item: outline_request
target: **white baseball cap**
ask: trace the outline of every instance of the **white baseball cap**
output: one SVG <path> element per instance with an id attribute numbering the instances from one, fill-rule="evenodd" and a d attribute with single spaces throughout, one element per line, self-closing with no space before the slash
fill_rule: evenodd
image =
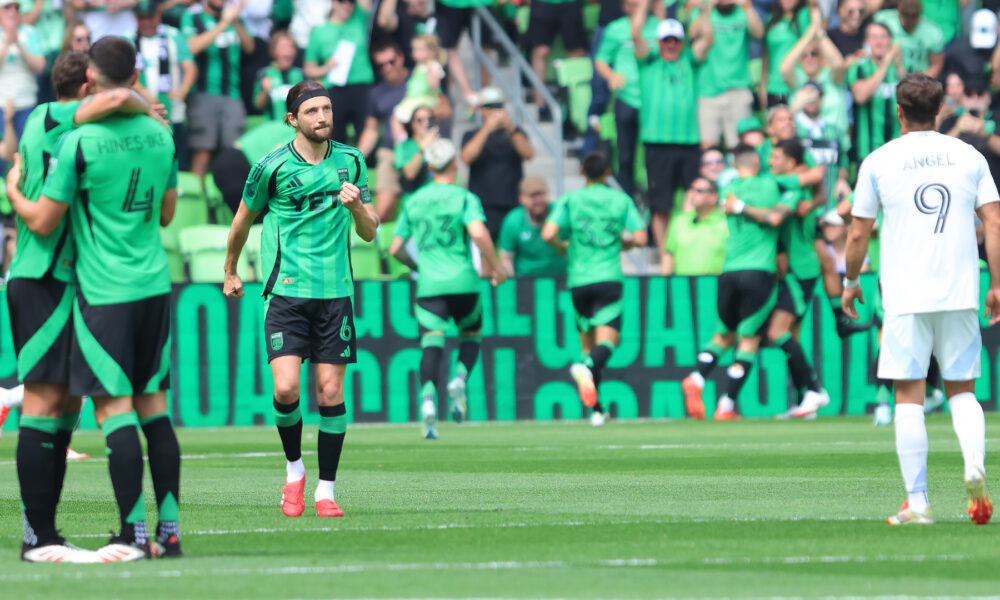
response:
<path id="1" fill-rule="evenodd" d="M 997 14 L 990 10 L 986 9 L 981 9 L 974 12 L 971 22 L 970 45 L 975 49 L 990 49 L 994 47 L 998 40 L 998 19 Z"/>
<path id="2" fill-rule="evenodd" d="M 656 32 L 658 40 L 662 40 L 667 38 L 672 37 L 682 40 L 685 38 L 684 27 L 677 19 L 665 19 L 658 24 Z"/>
<path id="3" fill-rule="evenodd" d="M 445 169 L 457 156 L 457 151 L 455 145 L 448 139 L 441 138 L 431 143 L 423 152 L 424 158 L 429 167 L 437 171 Z"/>

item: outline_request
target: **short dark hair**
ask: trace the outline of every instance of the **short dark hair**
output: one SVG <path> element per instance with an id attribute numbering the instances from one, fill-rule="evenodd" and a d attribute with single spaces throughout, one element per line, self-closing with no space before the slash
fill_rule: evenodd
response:
<path id="1" fill-rule="evenodd" d="M 933 123 L 939 111 L 944 93 L 942 85 L 936 80 L 923 73 L 910 73 L 905 76 L 896 87 L 897 104 L 902 108 L 904 116 L 908 122 L 923 124 Z"/>
<path id="2" fill-rule="evenodd" d="M 585 176 L 588 180 L 595 181 L 600 179 L 606 175 L 610 167 L 607 156 L 600 152 L 591 152 L 584 157 L 582 163 L 582 169 Z"/>
<path id="3" fill-rule="evenodd" d="M 697 176 L 693 181 L 691 187 L 693 188 L 696 183 L 701 181 L 706 183 L 710 193 L 717 194 L 719 193 L 718 185 L 714 182 L 706 177 L 702 176 Z"/>
<path id="4" fill-rule="evenodd" d="M 51 74 L 51 80 L 58 99 L 71 99 L 76 97 L 81 87 L 88 82 L 86 72 L 89 65 L 89 60 L 86 52 L 69 50 L 63 52 L 55 59 Z"/>
<path id="5" fill-rule="evenodd" d="M 109 35 L 99 39 L 91 45 L 88 54 L 90 64 L 105 81 L 103 83 L 114 85 L 128 85 L 136 69 L 136 50 L 132 43 L 123 37 Z"/>
<path id="6" fill-rule="evenodd" d="M 742 142 L 734 147 L 732 151 L 734 162 L 739 162 L 746 159 L 749 155 L 757 156 L 757 149 L 750 145 Z"/>
<path id="7" fill-rule="evenodd" d="M 391 38 L 384 39 L 374 44 L 371 48 L 370 52 L 371 56 L 389 49 L 395 50 L 397 54 L 403 54 L 402 48 L 398 42 Z"/>
<path id="8" fill-rule="evenodd" d="M 299 97 L 308 91 L 317 90 L 325 90 L 324 86 L 318 82 L 313 80 L 303 80 L 292 87 L 289 91 L 286 97 L 286 107 L 290 108 Z M 285 120 L 286 124 L 290 124 L 286 113 Z"/>
<path id="9" fill-rule="evenodd" d="M 785 156 L 791 158 L 796 165 L 801 165 L 804 161 L 805 153 L 805 149 L 802 143 L 797 138 L 790 138 L 792 139 L 782 140 L 777 143 L 775 147 L 777 149 L 781 149 Z"/>

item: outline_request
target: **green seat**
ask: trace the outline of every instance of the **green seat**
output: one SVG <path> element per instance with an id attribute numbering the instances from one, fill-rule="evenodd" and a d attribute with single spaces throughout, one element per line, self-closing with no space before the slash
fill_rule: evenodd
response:
<path id="1" fill-rule="evenodd" d="M 295 138 L 295 130 L 280 121 L 268 121 L 243 134 L 236 142 L 236 147 L 241 150 L 252 165 L 278 147 L 291 141 Z"/>
<path id="2" fill-rule="evenodd" d="M 204 183 L 201 177 L 193 173 L 184 171 L 179 171 L 177 175 L 177 181 L 178 199 L 183 198 L 187 201 L 197 197 L 204 200 L 205 196 L 205 192 Z"/>
<path id="3" fill-rule="evenodd" d="M 408 274 L 412 271 L 395 258 L 389 255 L 389 248 L 395 233 L 395 229 L 397 225 L 397 221 L 389 221 L 391 222 L 382 223 L 376 239 L 380 252 L 385 259 L 388 270 L 388 275 L 393 278 L 398 278 Z"/>
<path id="4" fill-rule="evenodd" d="M 210 173 L 205 175 L 204 184 L 204 193 L 209 207 L 213 208 L 224 203 L 222 192 L 215 183 L 213 175 Z"/>
<path id="5" fill-rule="evenodd" d="M 587 128 L 588 113 L 592 97 L 591 81 L 594 73 L 592 60 L 583 56 L 579 58 L 567 58 L 559 61 L 557 69 L 557 81 L 559 85 L 566 88 L 568 93 L 568 121 L 573 124 L 580 133 L 585 132 Z"/>
<path id="6" fill-rule="evenodd" d="M 224 280 L 223 272 L 229 228 L 222 225 L 201 225 L 180 230 L 179 239 L 179 246 L 181 255 L 187 263 L 191 282 L 199 282 L 220 283 Z M 246 281 L 250 276 L 250 266 L 246 255 L 242 254 L 237 266 L 237 274 Z"/>
<path id="7" fill-rule="evenodd" d="M 184 272 L 183 261 L 180 251 L 179 235 L 181 231 L 187 228 L 208 224 L 208 210 L 203 195 L 197 195 L 193 193 L 181 194 L 179 192 L 174 217 L 168 226 L 160 228 L 161 240 L 167 253 L 172 282 L 182 282 L 187 280 Z M 180 187 L 181 178 L 179 172 L 178 183 Z"/>
<path id="8" fill-rule="evenodd" d="M 164 228 L 160 228 L 161 239 L 167 258 L 170 277 L 172 283 L 182 283 L 187 281 L 186 274 L 184 268 L 184 263 L 179 250 L 177 236 L 170 232 Z"/>
<path id="9" fill-rule="evenodd" d="M 254 281 L 264 281 L 264 274 L 262 271 L 263 267 L 261 263 L 261 238 L 263 227 L 261 224 L 251 226 L 243 252 L 251 264 Z"/>
<path id="10" fill-rule="evenodd" d="M 379 249 L 376 243 L 369 243 L 364 241 L 357 234 L 353 227 L 351 227 L 350 238 L 351 245 L 350 250 L 351 263 L 354 278 L 358 280 L 367 279 L 378 279 L 382 278 L 381 259 Z"/>
<path id="11" fill-rule="evenodd" d="M 245 126 L 245 132 L 248 132 L 256 128 L 268 120 L 265 115 L 250 115 L 246 117 Z"/>

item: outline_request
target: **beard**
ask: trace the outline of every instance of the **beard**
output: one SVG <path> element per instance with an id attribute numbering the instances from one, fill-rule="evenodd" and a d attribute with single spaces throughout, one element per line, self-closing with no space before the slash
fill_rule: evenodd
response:
<path id="1" fill-rule="evenodd" d="M 310 142 L 318 144 L 328 141 L 331 130 L 330 126 L 326 126 L 321 128 L 312 130 L 302 129 L 300 130 L 303 134 Z"/>
<path id="2" fill-rule="evenodd" d="M 729 4 L 727 5 L 717 5 L 716 9 L 720 14 L 724 15 L 728 15 L 732 14 L 736 7 L 736 4 Z"/>

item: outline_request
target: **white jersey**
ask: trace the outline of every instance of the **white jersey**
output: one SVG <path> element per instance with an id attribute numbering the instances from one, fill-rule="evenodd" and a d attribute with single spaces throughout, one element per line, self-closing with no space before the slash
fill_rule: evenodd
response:
<path id="1" fill-rule="evenodd" d="M 859 171 L 852 214 L 857 217 L 875 219 L 881 209 L 881 283 L 885 313 L 895 315 L 972 309 L 978 311 L 980 272 L 975 227 L 975 209 L 1000 199 L 985 158 L 971 146 L 955 138 L 931 131 L 910 133 L 884 145 L 866 158 Z"/>

